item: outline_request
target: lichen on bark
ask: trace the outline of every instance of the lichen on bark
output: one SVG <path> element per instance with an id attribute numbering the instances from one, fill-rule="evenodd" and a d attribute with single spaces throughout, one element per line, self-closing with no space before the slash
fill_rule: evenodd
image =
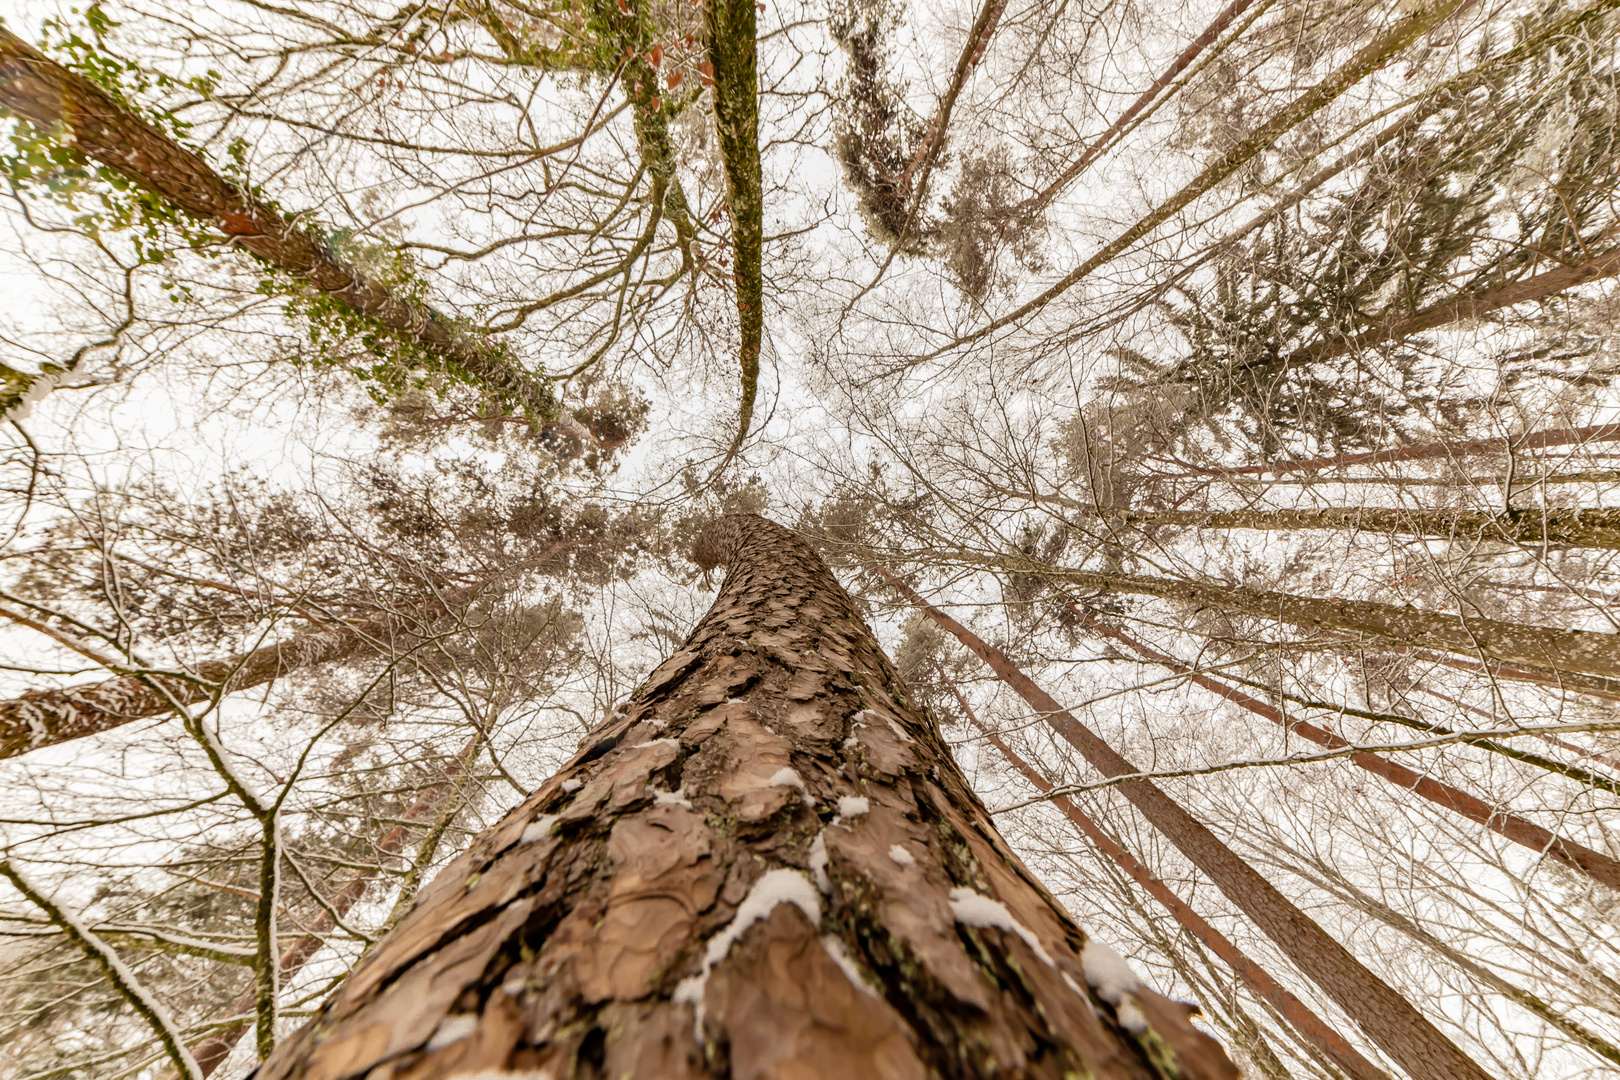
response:
<path id="1" fill-rule="evenodd" d="M 696 562 L 728 571 L 714 605 L 683 646 L 586 739 L 574 760 L 448 866 L 338 992 L 260 1068 L 259 1080 L 403 1080 L 490 1069 L 530 1070 L 558 1077 L 1131 1077 L 1236 1078 L 1221 1048 L 1189 1023 L 1190 1010 L 1144 987 L 1091 989 L 1081 956 L 1088 939 L 1010 851 L 952 760 L 932 718 L 915 705 L 848 597 L 808 545 L 760 517 L 721 518 L 699 538 Z"/>

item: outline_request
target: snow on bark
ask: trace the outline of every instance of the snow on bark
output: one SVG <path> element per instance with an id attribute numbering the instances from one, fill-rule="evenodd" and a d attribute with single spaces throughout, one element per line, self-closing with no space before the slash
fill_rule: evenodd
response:
<path id="1" fill-rule="evenodd" d="M 686 644 L 648 677 L 623 714 L 610 716 L 569 764 L 448 866 L 311 1021 L 264 1062 L 258 1080 L 415 1080 L 488 1071 L 668 1078 L 789 1076 L 1139 1078 L 1235 1080 L 1236 1071 L 1216 1044 L 1189 1023 L 1189 1009 L 1142 989 L 1124 1013 L 1088 989 L 1081 957 L 1087 938 L 1009 850 L 951 758 L 932 718 L 916 705 L 845 594 L 807 545 L 759 517 L 724 518 L 699 538 L 699 564 L 729 568 L 718 599 Z M 788 768 L 804 785 L 772 783 Z M 536 823 L 549 822 L 542 837 L 523 842 Z"/>

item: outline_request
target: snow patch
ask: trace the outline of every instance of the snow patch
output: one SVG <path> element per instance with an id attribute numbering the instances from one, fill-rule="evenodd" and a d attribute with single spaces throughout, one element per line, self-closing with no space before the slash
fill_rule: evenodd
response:
<path id="1" fill-rule="evenodd" d="M 888 852 L 890 859 L 899 865 L 908 867 L 915 865 L 915 859 L 907 849 L 898 843 L 891 846 Z"/>
<path id="2" fill-rule="evenodd" d="M 693 803 L 685 796 L 683 788 L 678 788 L 673 791 L 666 791 L 653 788 L 649 784 L 648 791 L 653 796 L 655 805 L 680 805 L 688 809 L 693 809 Z"/>
<path id="3" fill-rule="evenodd" d="M 802 791 L 806 791 L 806 784 L 795 770 L 789 767 L 784 767 L 771 776 L 769 780 L 769 785 L 775 787 L 794 787 Z"/>
<path id="4" fill-rule="evenodd" d="M 864 796 L 840 796 L 838 800 L 838 818 L 848 818 L 868 814 L 870 810 L 870 803 L 868 798 Z"/>
<path id="5" fill-rule="evenodd" d="M 817 833 L 809 849 L 809 865 L 815 884 L 824 895 L 832 896 L 833 888 L 830 878 L 826 872 L 829 859 L 825 843 L 825 828 Z"/>
<path id="6" fill-rule="evenodd" d="M 897 723 L 891 718 L 886 718 L 889 726 L 902 743 L 910 743 L 914 741 L 907 732 Z"/>
<path id="7" fill-rule="evenodd" d="M 851 750 L 857 747 L 859 740 L 857 735 L 852 734 L 842 743 L 842 749 L 846 750 Z"/>
<path id="8" fill-rule="evenodd" d="M 475 1014 L 457 1014 L 442 1018 L 424 1047 L 425 1051 L 434 1051 L 471 1036 L 479 1026 L 479 1017 Z"/>
<path id="9" fill-rule="evenodd" d="M 530 823 L 525 829 L 520 838 L 520 843 L 527 844 L 539 841 L 547 837 L 558 819 L 558 815 L 543 815 Z"/>
<path id="10" fill-rule="evenodd" d="M 1149 1025 L 1145 1016 L 1134 1002 L 1128 1001 L 1117 1008 L 1116 1015 L 1117 1021 L 1123 1029 L 1134 1035 L 1143 1035 L 1147 1030 Z"/>
<path id="11" fill-rule="evenodd" d="M 1100 999 L 1118 1008 L 1126 995 L 1144 989 L 1144 983 L 1119 953 L 1102 942 L 1093 938 L 1087 940 L 1081 955 L 1081 961 L 1086 980 Z M 1123 1026 L 1124 1018 L 1121 1013 L 1120 1019 Z"/>
<path id="12" fill-rule="evenodd" d="M 583 781 L 577 778 L 571 778 L 562 782 L 560 786 L 563 792 L 571 794 L 578 791 L 583 785 Z"/>
<path id="13" fill-rule="evenodd" d="M 676 739 L 669 737 L 665 737 L 634 745 L 629 749 L 636 750 L 652 747 L 662 744 L 668 745 L 679 751 L 679 744 Z"/>
<path id="14" fill-rule="evenodd" d="M 814 926 L 820 924 L 820 897 L 808 879 L 798 870 L 780 868 L 768 872 L 756 881 L 739 907 L 732 921 L 709 941 L 706 946 L 701 973 L 679 981 L 672 997 L 673 1002 L 694 1005 L 694 1038 L 703 1043 L 704 997 L 707 980 L 714 966 L 726 957 L 731 947 L 754 922 L 768 918 L 777 905 L 788 902 L 800 908 Z"/>
<path id="15" fill-rule="evenodd" d="M 964 887 L 952 888 L 950 896 L 951 909 L 956 920 L 966 926 L 985 928 L 996 928 L 1011 932 L 1020 937 L 1040 959 L 1050 966 L 1056 966 L 1052 958 L 1034 935 L 1015 920 L 1001 902 Z"/>
<path id="16" fill-rule="evenodd" d="M 843 941 L 834 935 L 829 934 L 822 937 L 822 942 L 829 955 L 840 968 L 852 984 L 861 991 L 876 998 L 878 994 L 867 982 L 853 959 L 850 955 Z"/>

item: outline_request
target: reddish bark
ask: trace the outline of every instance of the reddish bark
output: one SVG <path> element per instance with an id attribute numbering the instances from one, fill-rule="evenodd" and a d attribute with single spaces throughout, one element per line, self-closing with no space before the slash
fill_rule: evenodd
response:
<path id="1" fill-rule="evenodd" d="M 1065 795 L 1054 795 L 1050 801 L 1098 848 L 1171 913 L 1176 920 L 1238 975 L 1251 990 L 1275 1009 L 1278 1015 L 1354 1080 L 1390 1080 L 1388 1074 L 1368 1060 L 1319 1017 L 1182 900 L 1142 862 L 1115 841 Z M 954 685 L 951 689 L 970 721 L 1019 773 L 1044 794 L 1053 791 L 1053 784 L 979 719 Z"/>
<path id="2" fill-rule="evenodd" d="M 1454 323 L 1476 319 L 1503 308 L 1555 295 L 1584 284 L 1620 274 L 1620 249 L 1584 263 L 1556 268 L 1500 287 L 1432 306 L 1401 318 L 1392 317 L 1351 337 L 1326 340 L 1296 350 L 1281 361 L 1280 366 L 1317 363 L 1349 352 L 1356 352 Z"/>
<path id="3" fill-rule="evenodd" d="M 956 767 L 931 717 L 914 703 L 844 592 L 809 547 L 780 527 L 751 516 L 722 518 L 699 538 L 698 564 L 728 568 L 717 602 L 688 639 L 592 737 L 586 749 L 443 871 L 319 1013 L 260 1066 L 259 1080 L 415 1080 L 492 1069 L 625 1078 L 739 1077 L 1170 1077 L 1235 1080 L 1236 1071 L 1214 1043 L 1189 1025 L 1186 1009 L 1140 986 L 1088 988 L 1085 935 L 1011 853 Z"/>
<path id="4" fill-rule="evenodd" d="M 1119 135 L 1130 122 L 1157 97 L 1159 93 L 1225 31 L 1234 19 L 1252 5 L 1253 0 L 1232 0 L 1232 1 L 1128 109 L 1123 113 L 1100 135 L 1087 146 L 1078 159 L 1069 166 L 1047 187 L 1023 205 L 1031 208 L 1041 208 L 1085 170 L 1100 152 Z"/>
<path id="5" fill-rule="evenodd" d="M 1249 475 L 1315 472 L 1330 468 L 1341 468 L 1388 463 L 1455 458 L 1484 454 L 1514 452 L 1556 446 L 1620 440 L 1620 423 L 1574 428 L 1556 428 L 1514 436 L 1422 444 L 1384 451 L 1363 452 L 1240 467 L 1199 470 L 1207 475 Z"/>
<path id="6" fill-rule="evenodd" d="M 423 349 L 452 370 L 462 372 L 537 418 L 556 419 L 558 410 L 549 382 L 523 371 L 498 349 L 455 328 L 451 320 L 418 301 L 408 300 L 342 262 L 318 240 L 125 107 L 87 79 L 54 62 L 0 26 L 0 106 L 46 132 L 61 127 L 70 146 L 198 220 L 219 227 L 231 243 L 307 283 L 317 294 L 332 298 Z"/>
<path id="7" fill-rule="evenodd" d="M 1223 891 L 1291 960 L 1359 1025 L 1367 1038 L 1391 1057 L 1415 1080 L 1488 1080 L 1488 1075 L 1384 981 L 1377 977 L 1211 832 L 1148 780 L 1138 779 L 1120 782 L 1116 789 Z M 927 616 L 989 665 L 998 677 L 1022 697 L 1104 777 L 1135 775 L 1141 772 L 1024 675 L 1004 654 L 934 607 L 900 579 L 879 568 L 883 578 Z"/>
<path id="8" fill-rule="evenodd" d="M 1609 887 L 1620 890 L 1620 861 L 1563 838 L 1548 830 L 1456 788 L 1369 752 L 1349 755 L 1351 763 L 1391 783 L 1410 790 L 1441 807 L 1477 823 L 1518 844 L 1576 870 Z M 1352 743 L 1302 719 L 1290 717 L 1274 706 L 1186 666 L 1129 635 L 1094 618 L 1072 604 L 1068 607 L 1092 630 L 1120 642 L 1146 658 L 1173 671 L 1188 675 L 1191 682 L 1328 750 L 1351 747 Z"/>

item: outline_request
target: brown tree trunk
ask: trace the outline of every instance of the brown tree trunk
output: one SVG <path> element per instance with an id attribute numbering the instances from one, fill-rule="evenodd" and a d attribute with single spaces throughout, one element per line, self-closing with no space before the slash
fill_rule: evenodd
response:
<path id="1" fill-rule="evenodd" d="M 1517 436 L 1421 444 L 1383 451 L 1362 452 L 1231 468 L 1212 468 L 1199 471 L 1209 475 L 1252 475 L 1314 472 L 1326 469 L 1412 461 L 1433 460 L 1597 442 L 1620 441 L 1620 423 L 1575 428 L 1548 429 Z"/>
<path id="2" fill-rule="evenodd" d="M 1068 797 L 1058 794 L 1050 801 L 1097 847 L 1170 912 L 1185 929 L 1228 965 L 1249 988 L 1276 1010 L 1279 1016 L 1353 1080 L 1389 1080 L 1388 1074 L 1373 1064 L 1234 944 L 1194 911 L 1144 864 L 1114 840 Z M 950 688 L 970 721 L 1019 773 L 1043 794 L 1052 791 L 1053 784 L 980 720 L 955 685 Z"/>
<path id="3" fill-rule="evenodd" d="M 1108 950 L 1090 942 L 1008 849 L 951 759 L 931 718 L 914 703 L 842 589 L 809 547 L 782 528 L 752 516 L 721 518 L 699 538 L 698 563 L 729 571 L 715 604 L 690 637 L 597 732 L 592 744 L 447 868 L 321 1010 L 262 1065 L 258 1080 L 408 1080 L 507 1067 L 560 1076 L 659 1077 L 1123 1077 L 1236 1078 L 1235 1068 L 1179 1006 L 1143 987 Z"/>
<path id="4" fill-rule="evenodd" d="M 1386 643 L 1416 647 L 1439 647 L 1490 663 L 1527 665 L 1548 671 L 1592 675 L 1607 679 L 1620 678 L 1620 634 L 1564 629 L 1423 610 L 1372 601 L 1314 597 L 1171 578 L 1077 570 L 1053 566 L 1022 556 L 985 557 L 972 553 L 971 562 L 1014 573 L 1031 574 L 1096 592 L 1141 595 L 1275 620 L 1310 629 L 1364 635 Z"/>
<path id="5" fill-rule="evenodd" d="M 342 262 L 319 241 L 247 191 L 214 171 L 205 161 L 126 108 L 87 79 L 54 62 L 0 26 L 0 110 L 13 113 L 46 132 L 61 127 L 68 145 L 199 221 L 222 229 L 228 242 L 249 251 L 273 267 L 297 276 L 319 295 L 333 299 L 415 345 L 453 371 L 461 372 L 537 419 L 558 419 L 557 403 L 549 382 L 525 371 L 495 345 L 457 328 L 449 319 L 417 300 L 407 299 Z"/>
<path id="6" fill-rule="evenodd" d="M 1372 753 L 1350 754 L 1349 762 L 1397 786 L 1408 789 L 1431 802 L 1495 832 L 1509 840 L 1584 874 L 1613 889 L 1620 890 L 1620 861 L 1559 836 L 1546 829 L 1454 787 Z M 1352 744 L 1333 733 L 1297 717 L 1290 717 L 1270 704 L 1194 670 L 1125 633 L 1087 615 L 1074 605 L 1069 607 L 1091 629 L 1124 644 L 1143 657 L 1176 672 L 1188 675 L 1193 683 L 1313 743 L 1331 749 L 1347 748 Z"/>
<path id="7" fill-rule="evenodd" d="M 1545 543 L 1597 548 L 1620 548 L 1620 509 L 1537 508 L 1506 514 L 1461 510 L 1420 511 L 1397 508 L 1365 507 L 1337 507 L 1300 510 L 1160 511 L 1107 511 L 1103 520 L 1131 525 L 1274 531 L 1342 529 L 1468 540 L 1482 539 L 1531 545 Z"/>
<path id="8" fill-rule="evenodd" d="M 1209 830 L 1148 780 L 1138 779 L 1118 783 L 1119 792 L 1204 873 L 1310 978 L 1358 1024 L 1368 1039 L 1396 1061 L 1415 1080 L 1488 1080 L 1488 1075 L 1394 990 L 1362 964 Z M 1042 715 L 1046 722 L 1104 776 L 1115 777 L 1141 772 L 1036 685 L 1001 653 L 932 605 L 897 577 L 880 570 L 886 580 L 929 618 L 987 663 L 996 675 Z"/>
<path id="9" fill-rule="evenodd" d="M 1583 284 L 1620 274 L 1620 250 L 1613 250 L 1584 263 L 1559 267 L 1503 286 L 1438 304 L 1403 317 L 1392 316 L 1352 337 L 1326 340 L 1299 349 L 1277 363 L 1278 368 L 1294 364 L 1312 364 L 1350 352 L 1356 352 L 1454 323 L 1476 319 L 1503 308 L 1552 296 Z"/>
<path id="10" fill-rule="evenodd" d="M 407 615 L 391 614 L 289 636 L 288 640 L 219 660 L 205 661 L 185 675 L 131 674 L 80 687 L 26 692 L 18 698 L 0 701 L 0 760 L 105 731 L 142 719 L 170 714 L 175 707 L 203 703 L 221 695 L 267 684 L 296 669 L 376 651 L 381 642 L 397 647 L 403 639 L 417 640 L 430 621 L 475 597 L 482 586 L 451 592 L 442 598 L 423 597 Z"/>

